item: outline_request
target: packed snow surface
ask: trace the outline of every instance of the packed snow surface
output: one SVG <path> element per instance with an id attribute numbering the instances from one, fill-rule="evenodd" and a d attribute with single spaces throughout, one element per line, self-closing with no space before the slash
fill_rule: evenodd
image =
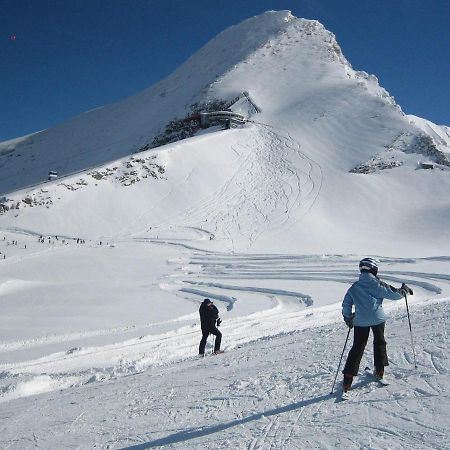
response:
<path id="1" fill-rule="evenodd" d="M 295 449 L 299 448 L 448 449 L 449 372 L 450 218 L 449 128 L 404 113 L 373 75 L 355 71 L 343 55 L 333 35 L 317 22 L 294 18 L 288 11 L 272 11 L 225 30 L 166 79 L 126 101 L 91 111 L 61 126 L 0 144 L 0 419 L 0 449 L 63 448 Z M 397 287 L 404 281 L 415 291 L 408 299 L 409 318 L 404 300 L 383 304 L 390 316 L 386 328 L 390 365 L 386 370 L 389 386 L 380 388 L 363 369 L 373 363 L 370 342 L 348 401 L 341 402 L 339 361 L 348 332 L 339 310 L 345 292 L 358 275 L 358 261 L 367 255 L 378 259 L 381 279 Z M 194 103 L 223 100 L 249 120 L 245 125 L 227 131 L 217 126 L 191 134 L 190 138 L 153 149 L 149 144 L 174 117 L 186 122 Z M 221 311 L 224 355 L 209 356 L 214 340 L 209 339 L 206 358 L 197 358 L 200 333 L 198 306 L 208 296 Z M 58 179 L 44 182 L 49 170 L 58 171 Z M 420 161 L 432 161 L 433 170 L 423 170 Z"/>

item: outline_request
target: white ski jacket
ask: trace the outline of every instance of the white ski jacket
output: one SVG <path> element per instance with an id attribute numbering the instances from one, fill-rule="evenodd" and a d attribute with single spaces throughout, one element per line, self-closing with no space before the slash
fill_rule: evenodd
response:
<path id="1" fill-rule="evenodd" d="M 364 326 L 362 327 L 377 325 L 386 321 L 387 317 L 382 307 L 383 299 L 397 300 L 402 299 L 402 294 L 400 290 L 383 282 L 372 274 L 368 272 L 364 271 L 360 275 L 359 280 L 354 283 L 348 290 L 342 304 L 342 313 L 344 317 L 351 318 L 353 313 L 353 306 L 355 315 L 353 321 L 353 326 Z"/>

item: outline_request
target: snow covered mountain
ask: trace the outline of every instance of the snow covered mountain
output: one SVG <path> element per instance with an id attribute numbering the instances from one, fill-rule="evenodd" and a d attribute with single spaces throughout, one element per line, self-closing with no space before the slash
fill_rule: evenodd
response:
<path id="1" fill-rule="evenodd" d="M 145 91 L 125 101 L 86 113 L 58 127 L 0 145 L 1 189 L 10 200 L 8 206 L 44 205 L 49 208 L 24 212 L 22 207 L 1 220 L 9 226 L 23 227 L 29 220 L 46 224 L 44 228 L 55 234 L 112 236 L 125 228 L 140 231 L 142 219 L 132 226 L 135 216 L 145 217 L 145 227 L 204 226 L 217 238 L 227 242 L 227 248 L 255 248 L 255 241 L 259 241 L 264 248 L 276 239 L 275 249 L 291 249 L 295 251 L 352 251 L 351 244 L 356 239 L 370 250 L 408 253 L 407 245 L 419 232 L 428 234 L 424 252 L 437 251 L 449 237 L 445 198 L 435 195 L 435 186 L 447 186 L 449 161 L 448 129 L 431 125 L 424 127 L 409 119 L 373 76 L 354 71 L 343 55 L 333 35 L 317 22 L 296 18 L 286 11 L 265 13 L 226 30 L 200 50 L 169 77 Z M 230 107 L 249 115 L 252 122 L 242 129 L 229 132 L 211 132 L 155 150 L 144 150 L 164 142 L 166 127 L 174 118 L 183 119 L 209 106 L 229 104 L 246 91 L 261 113 L 251 115 L 246 97 Z M 16 190 L 45 180 L 50 170 L 57 171 L 62 181 L 14 194 Z M 282 240 L 286 227 L 295 227 L 297 245 Z M 419 161 L 436 163 L 434 174 L 417 170 Z M 82 203 L 89 214 L 79 214 L 72 202 Z M 181 203 L 186 213 L 177 219 Z M 189 175 L 189 182 L 180 185 L 179 180 Z M 405 196 L 415 200 L 405 205 Z M 374 175 L 360 176 L 354 173 L 369 173 Z"/>
<path id="2" fill-rule="evenodd" d="M 274 448 L 446 448 L 449 371 L 447 324 L 450 293 L 450 130 L 404 113 L 373 75 L 353 70 L 333 36 L 319 22 L 297 18 L 287 11 L 271 11 L 224 30 L 163 81 L 122 102 L 93 110 L 57 127 L 0 144 L 0 448 L 212 448 Z M 379 260 L 381 278 L 392 284 L 408 283 L 415 291 L 410 299 L 418 367 L 412 368 L 413 354 L 403 301 L 386 306 L 393 318 L 388 324 L 392 385 L 382 392 L 362 376 L 354 400 L 343 406 L 329 393 L 346 333 L 339 306 L 347 288 L 356 279 L 359 258 L 371 255 Z M 196 360 L 200 332 L 197 309 L 203 297 L 212 298 L 220 309 L 226 355 Z M 200 127 L 200 113 L 223 109 L 243 115 L 246 122 L 228 130 L 214 122 L 210 128 Z M 58 173 L 58 178 L 46 181 L 50 170 Z M 365 363 L 371 365 L 368 348 Z"/>

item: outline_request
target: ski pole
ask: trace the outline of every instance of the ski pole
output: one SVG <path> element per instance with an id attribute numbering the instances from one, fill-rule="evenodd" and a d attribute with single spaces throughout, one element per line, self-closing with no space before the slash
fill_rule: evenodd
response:
<path id="1" fill-rule="evenodd" d="M 340 368 L 342 360 L 345 350 L 349 337 L 351 329 L 352 328 L 349 328 L 345 342 L 341 355 L 335 377 L 333 383 L 332 389 L 331 390 L 330 395 L 334 393 L 333 392 L 336 381 Z"/>
<path id="2" fill-rule="evenodd" d="M 413 337 L 412 328 L 410 318 L 409 309 L 408 305 L 407 296 L 405 292 L 404 296 L 406 304 L 407 315 L 408 319 L 410 333 L 411 343 L 413 353 L 414 363 L 415 368 L 417 369 L 417 364 L 416 359 L 414 342 Z"/>

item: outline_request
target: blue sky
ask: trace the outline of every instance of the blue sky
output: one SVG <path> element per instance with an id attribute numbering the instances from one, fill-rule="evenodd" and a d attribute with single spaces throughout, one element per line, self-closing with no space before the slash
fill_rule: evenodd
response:
<path id="1" fill-rule="evenodd" d="M 355 69 L 375 74 L 381 83 L 395 98 L 405 112 L 426 118 L 438 124 L 450 125 L 450 90 L 448 81 L 450 70 L 450 0 L 384 0 L 372 1 L 350 0 L 80 0 L 0 0 L 0 141 L 48 128 L 90 109 L 120 100 L 150 86 L 170 73 L 204 44 L 227 27 L 264 11 L 289 9 L 298 17 L 318 20 L 334 33 L 345 55 Z"/>

